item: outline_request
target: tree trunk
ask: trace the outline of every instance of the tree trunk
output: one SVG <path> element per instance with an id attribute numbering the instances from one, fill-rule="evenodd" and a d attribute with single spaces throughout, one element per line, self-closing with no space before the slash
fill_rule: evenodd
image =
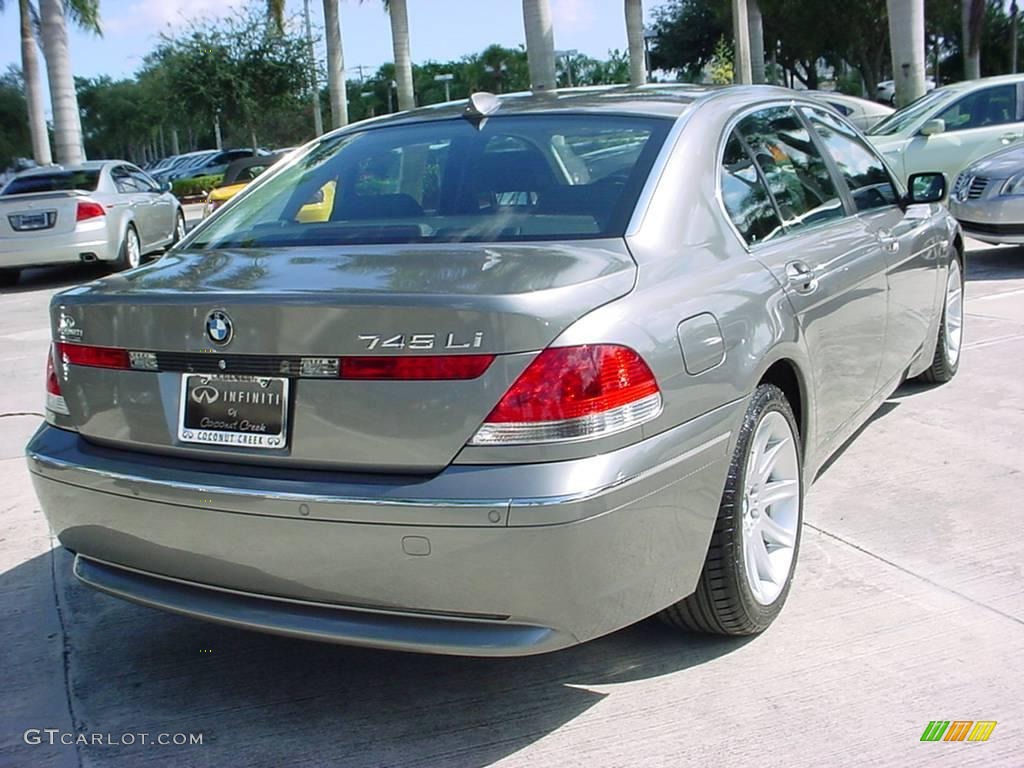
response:
<path id="1" fill-rule="evenodd" d="M 348 125 L 348 113 L 346 83 L 343 50 L 339 16 L 339 0 L 323 0 L 328 66 L 327 70 L 333 128 L 339 128 Z"/>
<path id="2" fill-rule="evenodd" d="M 409 110 L 415 108 L 415 101 L 410 49 L 410 39 L 406 0 L 390 0 L 389 6 L 395 69 L 395 76 L 397 84 L 398 106 L 400 111 Z"/>
<path id="3" fill-rule="evenodd" d="M 179 147 L 179 136 L 177 128 L 172 128 L 171 135 L 171 155 L 177 155 L 181 154 Z"/>
<path id="4" fill-rule="evenodd" d="M 74 165 L 85 161 L 79 110 L 70 59 L 64 5 L 63 0 L 39 0 L 44 55 L 46 59 L 53 117 L 56 154 L 58 162 L 63 165 Z"/>
<path id="5" fill-rule="evenodd" d="M 899 109 L 925 94 L 925 75 L 924 0 L 887 0 L 890 42 L 892 53 L 892 64 L 895 89 L 895 106 Z"/>
<path id="6" fill-rule="evenodd" d="M 45 119 L 42 85 L 38 57 L 38 52 L 30 13 L 29 0 L 19 0 L 21 43 L 22 69 L 25 88 L 28 117 L 34 160 L 40 165 L 51 165 L 52 159 L 48 131 Z"/>
<path id="7" fill-rule="evenodd" d="M 747 10 L 747 0 L 732 0 L 734 43 L 734 82 L 740 84 L 750 84 L 752 81 L 750 35 Z"/>
<path id="8" fill-rule="evenodd" d="M 747 0 L 748 23 L 750 40 L 751 78 L 753 83 L 760 84 L 765 82 L 765 65 L 763 20 L 758 0 Z"/>
<path id="9" fill-rule="evenodd" d="M 304 20 L 307 43 L 307 49 L 311 95 L 311 103 L 314 125 L 315 137 L 323 134 L 323 127 L 316 59 L 310 14 L 310 0 L 304 0 Z"/>
<path id="10" fill-rule="evenodd" d="M 635 85 L 641 85 L 646 83 L 647 77 L 645 57 L 643 15 L 643 5 L 642 0 L 625 0 L 625 16 L 629 54 L 630 84 Z"/>
<path id="11" fill-rule="evenodd" d="M 977 79 L 981 77 L 980 64 L 980 47 L 985 11 L 985 0 L 961 0 L 962 42 L 961 46 L 964 62 L 964 73 L 965 79 Z"/>
<path id="12" fill-rule="evenodd" d="M 530 74 L 531 88 L 537 91 L 549 91 L 557 87 L 555 64 L 554 39 L 549 0 L 523 0 L 523 12 L 528 61 Z"/>

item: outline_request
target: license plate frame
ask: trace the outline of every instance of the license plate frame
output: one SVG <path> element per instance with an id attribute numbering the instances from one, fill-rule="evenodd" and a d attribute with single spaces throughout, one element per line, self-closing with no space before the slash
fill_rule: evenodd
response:
<path id="1" fill-rule="evenodd" d="M 54 222 L 51 217 L 51 212 L 45 211 L 34 211 L 11 215 L 10 220 L 12 229 L 19 232 L 27 232 L 43 230 L 52 228 Z"/>
<path id="2" fill-rule="evenodd" d="M 288 427 L 290 379 L 279 377 L 185 373 L 181 375 L 177 436 L 179 441 L 188 444 L 266 450 L 282 450 L 288 447 Z M 268 398 L 268 402 L 252 402 L 264 398 Z M 195 394 L 202 388 L 201 394 Z"/>

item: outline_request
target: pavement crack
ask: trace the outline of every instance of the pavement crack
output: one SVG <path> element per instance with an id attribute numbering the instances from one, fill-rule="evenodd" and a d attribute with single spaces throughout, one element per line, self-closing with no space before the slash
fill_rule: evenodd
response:
<path id="1" fill-rule="evenodd" d="M 71 725 L 77 735 L 85 731 L 75 714 L 71 690 L 70 659 L 70 645 L 64 613 L 59 595 L 57 579 L 56 560 L 60 547 L 50 549 L 51 582 L 55 607 L 61 631 L 62 653 L 62 662 L 66 704 Z M 76 764 L 81 768 L 83 764 L 81 750 L 76 737 L 75 742 Z"/>
<path id="2" fill-rule="evenodd" d="M 979 601 L 957 590 L 947 586 L 898 564 L 847 539 L 812 524 L 804 522 L 804 526 L 874 559 L 941 590 L 954 595 L 974 605 L 987 610 L 1020 625 L 1024 625 L 1024 620 Z"/>

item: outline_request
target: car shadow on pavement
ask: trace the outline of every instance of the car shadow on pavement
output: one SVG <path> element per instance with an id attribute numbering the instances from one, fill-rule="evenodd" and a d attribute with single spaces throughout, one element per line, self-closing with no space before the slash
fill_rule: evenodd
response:
<path id="1" fill-rule="evenodd" d="M 0 294 L 19 293 L 51 289 L 59 289 L 91 281 L 109 274 L 109 268 L 103 264 L 71 264 L 58 266 L 27 269 L 22 271 L 16 284 L 0 288 Z"/>
<path id="2" fill-rule="evenodd" d="M 378 651 L 276 637 L 193 620 L 129 604 L 85 588 L 71 576 L 71 555 L 60 549 L 38 557 L 0 576 L 0 607 L 9 621 L 30 607 L 17 604 L 41 593 L 40 578 L 50 582 L 52 557 L 64 628 L 70 707 L 78 733 L 203 733 L 203 746 L 162 747 L 169 762 L 212 766 L 301 764 L 343 766 L 416 765 L 485 766 L 525 748 L 580 716 L 607 696 L 600 687 L 661 676 L 703 664 L 741 648 L 752 638 L 726 639 L 681 633 L 652 619 L 575 648 L 540 656 L 505 659 L 461 658 Z M 80 746 L 90 765 L 132 765 L 157 748 L 136 746 Z M 6 735 L 20 756 L 40 756 L 39 748 L 20 745 L 23 729 L 47 725 L 9 722 Z M 55 698 L 55 692 L 35 691 L 33 696 Z"/>
<path id="3" fill-rule="evenodd" d="M 975 250 L 968 249 L 966 263 L 966 281 L 984 281 L 1017 280 L 1024 278 L 1024 246 L 1002 246 Z"/>

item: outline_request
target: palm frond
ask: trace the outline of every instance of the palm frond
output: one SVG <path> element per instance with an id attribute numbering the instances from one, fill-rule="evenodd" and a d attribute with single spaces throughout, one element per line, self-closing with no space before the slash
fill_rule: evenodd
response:
<path id="1" fill-rule="evenodd" d="M 99 0 L 65 0 L 65 15 L 75 24 L 82 29 L 102 37 L 103 34 L 100 21 Z"/>

